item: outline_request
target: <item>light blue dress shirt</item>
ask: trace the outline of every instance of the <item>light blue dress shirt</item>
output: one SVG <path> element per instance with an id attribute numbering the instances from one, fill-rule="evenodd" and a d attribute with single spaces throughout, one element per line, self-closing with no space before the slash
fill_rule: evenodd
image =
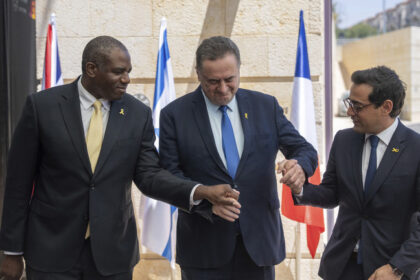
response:
<path id="1" fill-rule="evenodd" d="M 222 138 L 221 122 L 222 118 L 222 113 L 219 109 L 220 106 L 212 103 L 207 97 L 203 91 L 202 92 L 206 106 L 215 143 L 218 153 L 225 167 L 227 167 L 226 162 L 225 156 L 223 151 Z M 227 113 L 229 117 L 234 132 L 235 140 L 238 151 L 240 159 L 243 152 L 244 146 L 244 137 L 240 114 L 236 98 L 235 95 L 232 100 L 227 104 L 228 108 Z"/>

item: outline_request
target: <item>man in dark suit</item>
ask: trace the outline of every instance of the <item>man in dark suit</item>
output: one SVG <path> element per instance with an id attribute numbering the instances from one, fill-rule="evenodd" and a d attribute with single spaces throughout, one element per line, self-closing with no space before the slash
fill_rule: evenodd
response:
<path id="1" fill-rule="evenodd" d="M 412 232 L 416 232 L 415 231 L 420 225 L 420 211 L 418 211 L 412 216 L 410 226 Z M 418 258 L 417 261 L 417 267 L 418 267 L 414 274 L 412 278 L 414 280 L 420 280 L 420 258 Z"/>
<path id="2" fill-rule="evenodd" d="M 0 248 L 5 251 L 6 256 L 1 268 L 2 275 L 7 279 L 18 279 L 22 273 L 22 253 L 25 259 L 28 279 L 131 279 L 133 266 L 139 261 L 137 233 L 131 198 L 131 185 L 133 180 L 144 194 L 170 203 L 188 212 L 195 200 L 206 199 L 213 203 L 227 203 L 233 207 L 239 207 L 229 185 L 220 185 L 209 187 L 178 178 L 160 168 L 154 142 L 154 133 L 150 109 L 126 93 L 131 65 L 129 53 L 121 42 L 111 37 L 103 36 L 90 40 L 83 53 L 82 76 L 71 84 L 57 87 L 28 96 L 21 119 L 16 129 L 9 154 L 3 215 L 0 239 Z"/>
<path id="3" fill-rule="evenodd" d="M 306 177 L 311 176 L 315 169 L 317 158 L 316 152 L 311 145 L 302 138 L 285 116 L 275 97 L 254 91 L 239 88 L 239 79 L 240 55 L 237 46 L 230 39 L 223 37 L 213 37 L 203 41 L 196 52 L 196 69 L 200 85 L 195 91 L 177 99 L 163 109 L 160 118 L 160 152 L 162 166 L 181 178 L 188 178 L 201 183 L 212 184 L 228 183 L 240 191 L 239 201 L 242 206 L 240 216 L 238 210 L 229 206 L 213 207 L 205 201 L 195 207 L 195 213 L 179 212 L 177 238 L 177 261 L 181 267 L 183 279 L 274 279 L 274 265 L 280 263 L 285 257 L 285 246 L 280 214 L 275 172 L 275 160 L 279 149 L 288 158 L 296 159 L 298 163 L 291 171 L 296 177 L 289 183 L 302 185 Z"/>
<path id="4" fill-rule="evenodd" d="M 410 278 L 419 270 L 420 248 L 420 226 L 418 222 L 410 232 L 410 219 L 420 206 L 420 135 L 404 126 L 397 117 L 401 111 L 405 96 L 405 89 L 397 74 L 392 70 L 384 66 L 365 70 L 354 72 L 352 76 L 353 83 L 349 97 L 346 101 L 347 113 L 353 121 L 354 125 L 353 129 L 346 129 L 338 132 L 333 142 L 326 171 L 320 186 L 305 184 L 303 189 L 292 187 L 296 203 L 328 208 L 340 206 L 334 230 L 322 256 L 319 274 L 322 278 L 329 280 L 340 279 L 367 279 L 372 280 Z"/>

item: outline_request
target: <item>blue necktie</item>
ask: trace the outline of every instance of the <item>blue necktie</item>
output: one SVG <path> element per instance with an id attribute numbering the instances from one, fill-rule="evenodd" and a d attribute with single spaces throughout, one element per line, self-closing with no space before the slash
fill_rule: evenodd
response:
<path id="1" fill-rule="evenodd" d="M 219 107 L 219 109 L 222 113 L 221 129 L 222 131 L 222 144 L 225 157 L 226 161 L 227 167 L 228 172 L 231 177 L 234 178 L 236 173 L 239 162 L 239 154 L 237 148 L 233 130 L 230 120 L 227 113 L 228 106 L 224 105 Z"/>
<path id="2" fill-rule="evenodd" d="M 369 159 L 368 167 L 365 179 L 364 190 L 365 195 L 366 195 L 375 175 L 377 167 L 377 157 L 376 152 L 379 141 L 379 138 L 375 135 L 371 135 L 369 138 L 371 146 L 370 158 Z M 358 264 L 362 264 L 363 260 L 362 259 L 362 238 L 361 236 L 359 243 L 358 256 L 357 260 Z"/>

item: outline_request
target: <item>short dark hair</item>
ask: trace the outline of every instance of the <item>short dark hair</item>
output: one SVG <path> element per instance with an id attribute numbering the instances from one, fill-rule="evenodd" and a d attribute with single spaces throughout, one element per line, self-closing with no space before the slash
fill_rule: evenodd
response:
<path id="1" fill-rule="evenodd" d="M 382 105 L 384 101 L 390 99 L 393 103 L 393 108 L 389 115 L 393 118 L 397 117 L 400 113 L 403 106 L 406 93 L 406 88 L 404 82 L 402 82 L 396 72 L 385 66 L 379 66 L 369 69 L 356 71 L 352 74 L 351 79 L 353 83 L 357 85 L 364 84 L 368 84 L 373 88 L 371 93 L 368 97 L 370 102 L 374 104 L 376 108 Z"/>
<path id="2" fill-rule="evenodd" d="M 118 48 L 128 53 L 127 49 L 122 42 L 110 36 L 100 36 L 95 38 L 88 42 L 88 43 L 84 49 L 82 57 L 82 73 L 85 74 L 86 72 L 86 65 L 88 62 L 92 62 L 96 64 L 100 68 L 104 66 L 107 61 L 107 59 L 111 52 L 114 48 Z"/>
<path id="3" fill-rule="evenodd" d="M 202 66 L 202 62 L 205 60 L 215 60 L 223 57 L 229 53 L 235 55 L 239 67 L 241 63 L 239 50 L 236 44 L 230 39 L 226 37 L 220 36 L 215 36 L 206 39 L 202 41 L 196 52 L 196 67 L 199 71 Z"/>

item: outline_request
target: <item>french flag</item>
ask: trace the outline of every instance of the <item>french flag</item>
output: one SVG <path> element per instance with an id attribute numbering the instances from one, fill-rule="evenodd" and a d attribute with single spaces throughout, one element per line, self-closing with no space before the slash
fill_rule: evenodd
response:
<path id="1" fill-rule="evenodd" d="M 51 16 L 50 22 L 48 26 L 45 53 L 45 57 L 43 74 L 42 85 L 42 90 L 59 85 L 63 85 L 63 81 L 59 56 L 57 35 L 56 34 L 56 30 L 55 15 L 54 12 Z"/>
<path id="2" fill-rule="evenodd" d="M 314 102 L 307 47 L 303 15 L 303 11 L 300 11 L 300 24 L 297 51 L 296 63 L 293 90 L 290 121 L 304 138 L 318 151 L 315 119 Z M 282 214 L 288 218 L 307 225 L 307 245 L 313 259 L 314 258 L 321 234 L 325 229 L 324 224 L 323 209 L 309 206 L 294 206 L 290 188 L 284 185 L 282 195 L 282 207 L 281 205 Z M 321 181 L 319 163 L 313 176 L 308 179 L 311 184 L 319 185 Z"/>
<path id="3" fill-rule="evenodd" d="M 141 236 L 141 241 L 144 246 L 150 250 L 168 259 L 173 269 L 175 268 L 175 260 L 176 224 L 178 213 L 177 208 L 166 203 L 149 198 L 143 195 L 141 202 L 141 215 L 143 220 L 143 224 Z M 153 121 L 156 137 L 155 145 L 158 150 L 159 147 L 159 127 L 160 111 L 168 104 L 175 99 L 175 91 L 173 75 L 167 39 L 167 23 L 165 18 L 162 18 L 161 23 L 159 41 L 159 48 L 157 62 L 155 86 L 153 109 Z"/>

